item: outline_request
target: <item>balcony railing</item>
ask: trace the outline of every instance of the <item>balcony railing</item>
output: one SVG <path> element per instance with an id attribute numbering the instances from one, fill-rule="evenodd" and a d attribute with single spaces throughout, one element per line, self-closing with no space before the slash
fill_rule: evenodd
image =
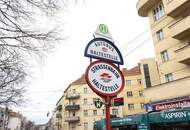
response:
<path id="1" fill-rule="evenodd" d="M 74 116 L 70 117 L 65 117 L 65 122 L 78 122 L 80 120 L 79 116 Z"/>
<path id="2" fill-rule="evenodd" d="M 190 64 L 190 44 L 187 45 L 175 51 L 176 55 L 176 58 L 179 63 L 188 64 Z"/>
<path id="3" fill-rule="evenodd" d="M 61 113 L 57 113 L 56 116 L 56 118 L 62 118 L 62 117 Z"/>
<path id="4" fill-rule="evenodd" d="M 80 98 L 80 94 L 78 93 L 67 93 L 66 95 L 66 99 L 76 99 Z"/>
<path id="5" fill-rule="evenodd" d="M 67 105 L 66 107 L 65 105 L 65 110 L 69 110 L 67 111 L 74 110 L 79 110 L 80 109 L 80 105 Z"/>
<path id="6" fill-rule="evenodd" d="M 172 33 L 172 37 L 176 39 L 181 40 L 185 38 L 190 36 L 190 25 L 189 27 L 190 19 L 190 15 L 178 21 L 169 27 L 170 28 Z"/>

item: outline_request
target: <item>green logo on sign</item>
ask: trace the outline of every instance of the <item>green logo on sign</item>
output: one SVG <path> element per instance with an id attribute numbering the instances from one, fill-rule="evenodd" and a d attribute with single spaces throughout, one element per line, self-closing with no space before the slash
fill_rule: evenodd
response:
<path id="1" fill-rule="evenodd" d="M 97 108 L 101 108 L 103 104 L 103 102 L 98 98 L 94 103 L 95 107 Z"/>
<path id="2" fill-rule="evenodd" d="M 108 33 L 108 29 L 106 25 L 104 24 L 100 24 L 99 27 L 100 31 L 105 34 Z"/>

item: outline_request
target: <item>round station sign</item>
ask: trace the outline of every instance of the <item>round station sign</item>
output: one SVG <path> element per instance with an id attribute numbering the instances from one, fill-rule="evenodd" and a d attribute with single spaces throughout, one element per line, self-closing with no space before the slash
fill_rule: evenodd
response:
<path id="1" fill-rule="evenodd" d="M 122 73 L 115 65 L 108 62 L 102 61 L 96 61 L 94 62 L 88 66 L 85 76 L 87 83 L 94 92 L 99 95 L 104 97 L 109 96 L 115 96 L 123 89 L 124 85 L 124 78 Z"/>

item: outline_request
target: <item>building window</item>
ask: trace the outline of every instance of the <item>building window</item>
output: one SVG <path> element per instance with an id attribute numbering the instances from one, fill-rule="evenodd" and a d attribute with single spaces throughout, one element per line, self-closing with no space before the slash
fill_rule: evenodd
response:
<path id="1" fill-rule="evenodd" d="M 140 103 L 141 108 L 142 110 L 146 108 L 145 107 L 144 103 Z"/>
<path id="2" fill-rule="evenodd" d="M 163 16 L 164 16 L 165 13 L 164 10 L 163 4 L 160 4 L 156 6 L 153 11 L 154 19 L 156 21 L 157 21 Z"/>
<path id="3" fill-rule="evenodd" d="M 93 105 L 97 100 L 97 98 L 93 98 Z"/>
<path id="4" fill-rule="evenodd" d="M 97 116 L 97 110 L 93 110 L 93 115 L 96 116 Z"/>
<path id="5" fill-rule="evenodd" d="M 88 102 L 87 98 L 84 98 L 83 104 L 86 105 L 88 104 Z"/>
<path id="6" fill-rule="evenodd" d="M 113 116 L 114 115 L 118 115 L 118 109 L 113 108 L 112 111 Z"/>
<path id="7" fill-rule="evenodd" d="M 134 104 L 128 104 L 128 110 L 134 110 Z"/>
<path id="8" fill-rule="evenodd" d="M 84 116 L 88 116 L 88 110 L 84 110 L 83 112 Z"/>
<path id="9" fill-rule="evenodd" d="M 169 82 L 173 80 L 173 74 L 171 73 L 167 74 L 166 73 L 165 78 L 166 82 Z"/>
<path id="10" fill-rule="evenodd" d="M 86 86 L 84 89 L 84 93 L 88 93 Z"/>
<path id="11" fill-rule="evenodd" d="M 131 80 L 126 80 L 126 86 L 131 86 Z"/>
<path id="12" fill-rule="evenodd" d="M 160 30 L 156 32 L 157 40 L 160 41 L 164 39 L 164 36 L 163 29 Z"/>
<path id="13" fill-rule="evenodd" d="M 84 130 L 88 130 L 88 122 L 84 122 Z"/>
<path id="14" fill-rule="evenodd" d="M 147 88 L 151 87 L 151 82 L 150 77 L 149 68 L 148 64 L 143 64 L 143 67 L 145 79 L 146 86 Z"/>
<path id="15" fill-rule="evenodd" d="M 105 109 L 102 110 L 102 115 L 105 116 Z"/>
<path id="16" fill-rule="evenodd" d="M 141 79 L 137 79 L 137 85 L 141 85 L 142 84 Z"/>
<path id="17" fill-rule="evenodd" d="M 127 97 L 132 97 L 133 95 L 132 91 L 127 91 Z"/>
<path id="18" fill-rule="evenodd" d="M 143 94 L 143 91 L 141 89 L 139 92 L 139 96 L 141 97 L 145 96 Z"/>
<path id="19" fill-rule="evenodd" d="M 73 94 L 76 94 L 76 89 L 73 89 Z"/>
<path id="20" fill-rule="evenodd" d="M 161 53 L 161 57 L 163 62 L 165 62 L 169 61 L 169 58 L 167 50 L 166 50 L 162 52 Z"/>

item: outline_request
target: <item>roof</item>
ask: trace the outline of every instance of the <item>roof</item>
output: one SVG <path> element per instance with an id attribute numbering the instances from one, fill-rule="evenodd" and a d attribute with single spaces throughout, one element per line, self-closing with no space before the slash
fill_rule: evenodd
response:
<path id="1" fill-rule="evenodd" d="M 124 75 L 125 76 L 129 76 L 141 74 L 140 67 L 139 65 L 136 66 L 128 70 L 126 69 L 128 68 L 123 68 L 123 71 L 122 71 Z"/>
<path id="2" fill-rule="evenodd" d="M 80 78 L 72 82 L 71 85 L 75 85 L 86 84 L 85 75 L 84 73 Z"/>

